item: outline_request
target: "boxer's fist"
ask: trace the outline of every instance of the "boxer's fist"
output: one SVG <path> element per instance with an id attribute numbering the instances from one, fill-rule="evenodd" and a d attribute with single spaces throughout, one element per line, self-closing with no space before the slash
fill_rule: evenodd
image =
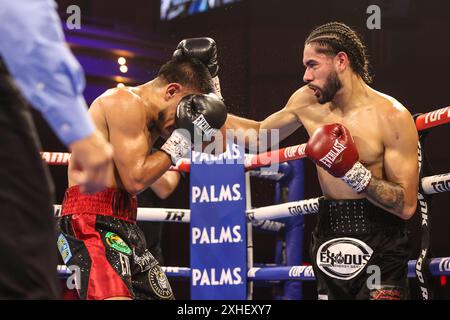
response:
<path id="1" fill-rule="evenodd" d="M 350 133 L 347 128 L 340 124 L 330 124 L 318 128 L 313 134 L 307 143 L 305 151 L 306 155 L 318 165 L 330 173 L 330 174 L 343 180 L 359 193 L 365 190 L 371 179 L 371 172 L 367 169 L 358 161 L 359 155 L 356 146 Z"/>
<path id="2" fill-rule="evenodd" d="M 335 177 L 340 177 L 344 176 L 346 172 L 352 168 L 354 164 L 358 161 L 359 155 L 350 133 L 347 128 L 339 124 L 333 124 L 320 127 L 312 135 L 307 144 L 305 151 L 306 155 L 318 165 L 326 170 Z"/>
<path id="3" fill-rule="evenodd" d="M 196 58 L 202 62 L 208 69 L 210 73 L 212 78 L 216 77 L 218 75 L 219 67 L 217 57 L 217 47 L 215 42 L 212 38 L 203 37 L 201 38 L 193 38 L 182 40 L 178 45 L 173 55 L 174 57 L 183 55 L 192 58 Z"/>
<path id="4" fill-rule="evenodd" d="M 166 141 L 161 149 L 171 157 L 173 165 L 177 163 L 180 159 L 188 154 L 191 147 L 191 143 L 198 142 L 202 142 L 203 139 L 207 140 L 211 139 L 224 124 L 227 117 L 227 109 L 222 100 L 213 94 L 191 94 L 182 98 L 178 105 L 175 120 L 175 129 L 170 137 Z"/>
<path id="5" fill-rule="evenodd" d="M 227 116 L 227 108 L 221 99 L 214 94 L 204 94 L 196 95 L 192 94 L 184 97 L 178 105 L 175 120 L 176 128 L 186 129 L 189 132 L 191 140 L 193 143 L 196 136 L 197 141 L 201 141 L 199 138 L 210 140 L 215 134 L 225 123 Z"/>

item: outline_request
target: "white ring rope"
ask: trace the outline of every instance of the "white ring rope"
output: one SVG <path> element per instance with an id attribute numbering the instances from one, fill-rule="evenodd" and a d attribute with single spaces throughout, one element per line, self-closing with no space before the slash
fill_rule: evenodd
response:
<path id="1" fill-rule="evenodd" d="M 157 208 L 138 208 L 137 217 L 137 221 L 158 222 L 169 222 L 186 223 L 190 223 L 190 209 L 179 209 Z M 257 221 L 252 221 L 252 225 L 257 228 L 262 230 L 269 231 L 273 231 L 278 232 L 284 228 L 284 224 L 279 222 L 266 220 L 261 220 Z M 58 217 L 61 213 L 61 205 L 54 205 L 54 215 Z"/>
<path id="2" fill-rule="evenodd" d="M 445 192 L 449 192 L 450 190 L 450 173 L 446 173 L 446 174 L 437 175 L 428 177 L 424 177 L 421 182 L 424 193 L 430 195 L 428 194 L 433 194 Z"/>
<path id="3" fill-rule="evenodd" d="M 319 198 L 315 198 L 311 199 L 297 201 L 289 202 L 281 204 L 268 206 L 250 210 L 247 211 L 247 219 L 251 221 L 255 220 L 259 221 L 260 220 L 276 219 L 309 214 L 318 212 L 319 202 Z"/>
<path id="4" fill-rule="evenodd" d="M 248 210 L 246 212 L 248 221 L 261 221 L 265 222 L 267 226 L 271 225 L 274 226 L 277 224 L 273 221 L 264 221 L 265 220 L 269 220 L 290 217 L 300 215 L 315 213 L 318 211 L 318 202 L 319 198 L 310 199 L 291 202 Z M 163 222 L 169 222 L 190 223 L 190 209 L 184 209 L 152 208 L 138 208 L 137 215 L 137 220 L 140 221 Z M 61 205 L 54 205 L 54 212 L 55 216 L 60 216 L 61 212 Z M 257 223 L 256 225 L 260 226 L 264 223 Z"/>
<path id="5" fill-rule="evenodd" d="M 254 226 L 267 230 L 281 230 L 284 225 L 274 221 L 265 221 L 266 220 L 272 220 L 307 214 L 318 213 L 319 198 L 302 200 L 248 210 L 246 212 L 248 221 L 264 221 L 263 223 L 253 223 Z M 190 209 L 147 208 L 138 208 L 137 220 L 141 221 L 164 222 L 169 222 L 190 223 Z M 422 186 L 425 194 L 433 194 L 445 192 L 450 192 L 450 173 L 449 173 L 422 178 Z M 61 205 L 54 205 L 55 216 L 60 216 Z"/>

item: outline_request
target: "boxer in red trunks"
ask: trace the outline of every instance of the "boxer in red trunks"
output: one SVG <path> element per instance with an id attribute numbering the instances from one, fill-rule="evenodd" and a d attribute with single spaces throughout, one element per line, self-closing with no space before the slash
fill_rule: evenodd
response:
<path id="1" fill-rule="evenodd" d="M 203 136 L 212 136 L 225 122 L 227 115 L 225 104 L 215 95 L 206 93 L 212 92 L 210 72 L 199 60 L 183 57 L 174 57 L 160 69 L 158 76 L 153 80 L 140 86 L 109 90 L 94 101 L 89 111 L 98 129 L 111 144 L 115 151 L 113 173 L 107 189 L 95 194 L 82 194 L 79 187 L 74 183 L 78 171 L 75 165 L 77 154 L 73 154 L 68 168 L 69 187 L 66 193 L 58 223 L 59 230 L 58 247 L 65 264 L 80 267 L 79 296 L 83 299 L 174 299 L 169 282 L 153 255 L 147 250 L 144 235 L 135 223 L 137 211 L 136 194 L 148 187 L 190 150 L 193 133 L 201 130 Z M 161 150 L 151 153 L 151 149 L 158 137 L 168 137 Z M 201 128 L 195 124 L 201 123 Z"/>

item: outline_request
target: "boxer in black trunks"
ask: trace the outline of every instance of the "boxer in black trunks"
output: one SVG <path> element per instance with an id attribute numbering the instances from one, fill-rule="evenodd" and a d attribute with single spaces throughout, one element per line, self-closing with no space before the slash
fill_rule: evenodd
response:
<path id="1" fill-rule="evenodd" d="M 284 108 L 260 122 L 229 115 L 226 126 L 233 129 L 254 129 L 257 134 L 262 129 L 278 129 L 281 141 L 303 125 L 311 138 L 306 149 L 307 156 L 316 163 L 319 181 L 324 197 L 319 206 L 318 223 L 313 235 L 312 250 L 313 265 L 318 284 L 319 299 L 403 299 L 407 297 L 407 263 L 409 255 L 409 241 L 404 222 L 412 217 L 416 209 L 418 185 L 418 134 L 412 117 L 408 110 L 396 99 L 376 91 L 369 86 L 371 79 L 364 45 L 354 30 L 342 23 L 332 22 L 315 28 L 304 42 L 303 63 L 306 69 L 303 78 L 307 84 L 293 94 Z M 380 280 L 372 282 L 370 276 L 380 270 Z"/>

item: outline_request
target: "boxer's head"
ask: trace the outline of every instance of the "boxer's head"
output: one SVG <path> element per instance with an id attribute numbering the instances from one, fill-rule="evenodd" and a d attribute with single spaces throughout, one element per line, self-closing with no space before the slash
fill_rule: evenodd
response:
<path id="1" fill-rule="evenodd" d="M 170 135 L 174 127 L 176 108 L 181 99 L 186 95 L 193 94 L 209 93 L 213 92 L 212 81 L 211 76 L 206 66 L 198 60 L 182 56 L 180 57 L 175 57 L 162 66 L 158 74 L 158 92 L 161 101 L 159 119 L 157 124 L 163 136 Z"/>
<path id="2" fill-rule="evenodd" d="M 369 64 L 364 45 L 354 30 L 342 23 L 332 22 L 315 28 L 306 39 L 303 56 L 303 62 L 306 68 L 304 76 L 304 80 L 314 92 L 317 98 L 319 103 L 323 104 L 332 100 L 336 94 L 343 86 L 343 77 L 350 72 L 360 77 L 365 83 L 369 83 L 373 80 L 368 70 Z"/>

